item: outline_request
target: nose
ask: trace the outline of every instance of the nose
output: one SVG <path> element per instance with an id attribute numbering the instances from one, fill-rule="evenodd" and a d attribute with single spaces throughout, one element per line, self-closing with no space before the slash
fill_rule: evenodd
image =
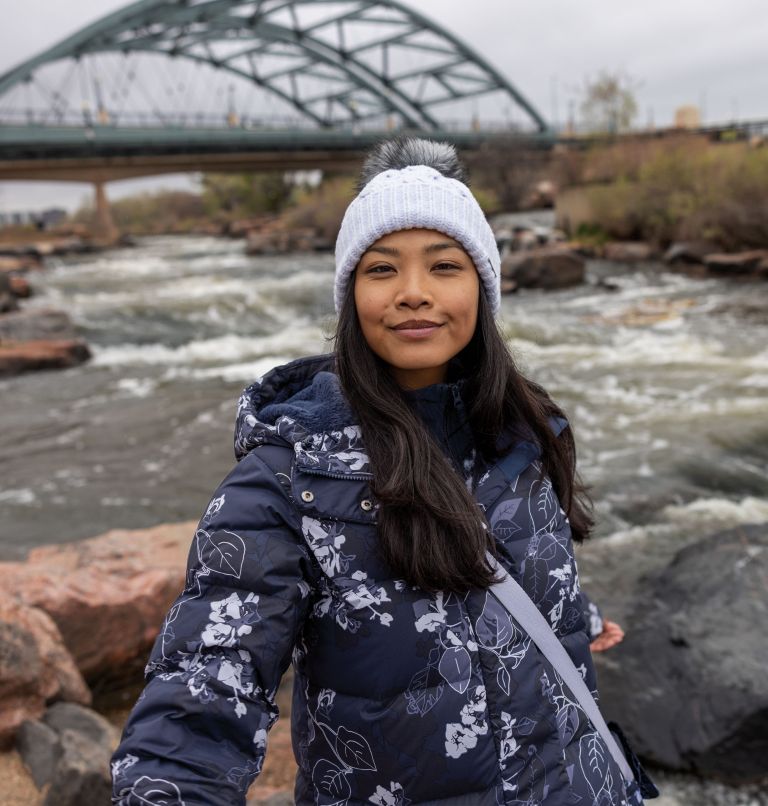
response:
<path id="1" fill-rule="evenodd" d="M 433 301 L 429 287 L 428 278 L 420 271 L 402 271 L 399 276 L 399 286 L 396 294 L 395 303 L 398 308 L 416 309 L 431 306 Z"/>

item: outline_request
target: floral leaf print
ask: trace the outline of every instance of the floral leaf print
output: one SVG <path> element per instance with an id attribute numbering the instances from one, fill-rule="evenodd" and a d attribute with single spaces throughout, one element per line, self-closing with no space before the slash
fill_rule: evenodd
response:
<path id="1" fill-rule="evenodd" d="M 508 713 L 503 711 L 501 712 L 502 728 L 500 736 L 500 755 L 499 760 L 502 764 L 518 751 L 520 746 L 515 736 L 515 727 L 517 720 Z"/>
<path id="2" fill-rule="evenodd" d="M 242 790 L 247 789 L 251 782 L 257 777 L 261 770 L 263 760 L 263 756 L 258 759 L 247 761 L 244 767 L 234 767 L 229 770 L 226 775 L 226 780 Z"/>
<path id="3" fill-rule="evenodd" d="M 503 664 L 499 666 L 497 673 L 497 682 L 499 686 L 507 696 L 510 692 L 510 686 L 511 680 L 509 672 Z"/>
<path id="4" fill-rule="evenodd" d="M 579 720 L 577 711 L 575 707 L 571 705 L 566 705 L 557 712 L 556 719 L 558 733 L 560 737 L 561 746 L 566 747 L 570 742 L 577 730 L 579 725 Z"/>
<path id="5" fill-rule="evenodd" d="M 370 747 L 366 739 L 361 735 L 340 725 L 336 735 L 335 749 L 338 756 L 348 767 L 359 770 L 376 771 L 376 767 Z"/>
<path id="6" fill-rule="evenodd" d="M 553 491 L 552 484 L 548 477 L 541 480 L 536 480 L 532 483 L 529 493 L 529 512 L 533 531 L 537 532 L 547 527 L 554 519 L 558 513 L 557 501 Z"/>
<path id="7" fill-rule="evenodd" d="M 212 572 L 239 579 L 241 574 L 245 555 L 245 544 L 242 538 L 235 533 L 224 530 L 211 534 L 201 528 L 196 534 L 198 558 L 203 567 Z"/>
<path id="8" fill-rule="evenodd" d="M 410 799 L 406 798 L 404 792 L 402 785 L 397 782 L 390 782 L 389 789 L 387 789 L 381 785 L 377 785 L 376 792 L 369 797 L 369 802 L 381 806 L 407 806 L 411 803 Z"/>
<path id="9" fill-rule="evenodd" d="M 346 776 L 346 771 L 329 760 L 321 759 L 314 765 L 311 778 L 314 785 L 321 790 L 321 794 L 329 794 L 334 799 L 332 803 L 345 803 L 351 795 L 351 786 Z"/>
<path id="10" fill-rule="evenodd" d="M 415 623 L 416 631 L 421 632 L 426 631 L 430 633 L 441 630 L 442 626 L 447 624 L 447 611 L 444 605 L 444 596 L 443 592 L 438 592 L 433 599 L 425 599 L 419 600 L 413 604 L 414 613 L 417 619 Z"/>
<path id="11" fill-rule="evenodd" d="M 491 531 L 502 540 L 508 540 L 521 530 L 521 526 L 514 521 L 515 516 L 521 503 L 521 499 L 505 500 L 493 513 L 490 523 Z"/>
<path id="12" fill-rule="evenodd" d="M 238 645 L 240 637 L 252 633 L 252 625 L 262 619 L 257 609 L 258 595 L 250 593 L 242 601 L 237 593 L 232 592 L 226 599 L 211 602 L 210 620 L 201 635 L 203 645 L 207 647 L 217 646 L 232 647 Z"/>
<path id="13" fill-rule="evenodd" d="M 457 759 L 469 750 L 476 747 L 478 739 L 475 732 L 459 723 L 449 723 L 446 725 L 445 740 L 445 745 L 446 755 L 451 758 Z"/>
<path id="14" fill-rule="evenodd" d="M 467 702 L 462 708 L 460 714 L 462 724 L 473 731 L 476 735 L 486 735 L 488 732 L 488 724 L 485 718 L 486 712 L 486 691 L 484 686 L 480 685 L 475 687 L 473 692 L 469 693 Z"/>
<path id="15" fill-rule="evenodd" d="M 485 648 L 498 649 L 512 642 L 518 643 L 519 638 L 518 633 L 507 612 L 498 602 L 495 596 L 487 591 L 483 609 L 475 624 L 476 633 L 481 643 Z"/>
<path id="16" fill-rule="evenodd" d="M 471 660 L 468 651 L 462 646 L 454 646 L 447 649 L 440 659 L 438 670 L 447 683 L 456 691 L 461 694 L 466 693 L 471 677 Z"/>
<path id="17" fill-rule="evenodd" d="M 527 717 L 524 717 L 516 721 L 514 731 L 515 735 L 522 736 L 527 736 L 532 733 L 537 722 Z"/>
<path id="18" fill-rule="evenodd" d="M 340 532 L 341 526 L 334 523 L 326 527 L 318 520 L 305 516 L 302 519 L 302 531 L 324 572 L 329 576 L 334 576 L 340 573 L 347 573 L 349 566 L 349 561 L 355 559 L 355 555 L 345 555 L 339 550 L 346 541 L 346 537 Z"/>
<path id="19" fill-rule="evenodd" d="M 138 757 L 132 754 L 128 754 L 120 759 L 116 760 L 111 763 L 112 778 L 117 779 L 123 777 L 128 769 L 129 769 L 139 761 Z"/>
<path id="20" fill-rule="evenodd" d="M 336 692 L 330 689 L 322 689 L 318 695 L 317 706 L 318 712 L 326 716 L 329 716 L 334 704 Z"/>
<path id="21" fill-rule="evenodd" d="M 596 776 L 599 776 L 602 780 L 602 771 L 605 766 L 605 755 L 602 743 L 599 740 L 597 732 L 591 732 L 583 735 L 579 741 L 579 762 L 584 776 L 589 786 L 594 798 L 597 798 L 597 790 L 593 783 Z"/>
<path id="22" fill-rule="evenodd" d="M 135 783 L 126 802 L 127 806 L 185 806 L 178 788 L 175 784 L 164 779 L 154 779 L 143 775 Z"/>
<path id="23" fill-rule="evenodd" d="M 335 454 L 334 459 L 338 461 L 341 465 L 353 472 L 357 472 L 364 471 L 369 461 L 367 454 L 360 451 L 349 450 L 351 451 L 343 451 Z"/>
<path id="24" fill-rule="evenodd" d="M 428 684 L 433 665 L 429 665 L 412 677 L 405 695 L 408 702 L 407 709 L 409 714 L 423 716 L 429 712 L 437 703 L 443 694 L 444 684 L 441 682 L 434 686 Z"/>
<path id="25" fill-rule="evenodd" d="M 226 493 L 211 500 L 202 519 L 204 523 L 208 523 L 216 513 L 217 514 L 221 510 L 225 502 Z"/>

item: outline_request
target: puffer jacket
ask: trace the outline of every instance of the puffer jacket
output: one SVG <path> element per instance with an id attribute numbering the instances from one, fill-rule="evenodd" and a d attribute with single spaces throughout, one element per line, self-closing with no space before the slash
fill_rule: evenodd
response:
<path id="1" fill-rule="evenodd" d="M 244 392 L 239 403 L 236 437 L 237 465 L 215 493 L 200 522 L 191 547 L 185 589 L 170 609 L 147 666 L 147 684 L 131 715 L 113 760 L 114 804 L 244 805 L 246 790 L 262 768 L 269 729 L 278 717 L 274 698 L 282 674 L 293 659 L 292 741 L 299 768 L 294 799 L 299 805 L 438 804 L 445 806 L 521 804 L 621 806 L 643 804 L 635 783 L 627 788 L 605 745 L 555 670 L 497 600 L 484 590 L 430 595 L 397 579 L 376 553 L 376 502 L 370 490 L 371 472 L 362 437 L 325 355 L 278 367 Z M 538 446 L 524 439 L 494 465 L 475 469 L 469 456 L 464 463 L 467 479 L 494 535 L 501 563 L 514 575 L 544 614 L 593 691 L 597 689 L 568 522 L 547 477 L 541 477 Z M 461 395 L 456 392 L 455 411 L 463 417 Z M 556 432 L 566 426 L 564 421 L 551 422 Z"/>

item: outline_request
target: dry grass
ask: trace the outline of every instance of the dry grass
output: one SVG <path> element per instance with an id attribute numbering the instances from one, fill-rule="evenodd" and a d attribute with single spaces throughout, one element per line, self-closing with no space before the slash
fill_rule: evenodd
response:
<path id="1" fill-rule="evenodd" d="M 635 144 L 628 144 L 624 150 L 617 146 L 591 154 L 582 174 L 586 181 L 602 180 L 603 184 L 584 187 L 593 216 L 592 225 L 610 238 L 643 240 L 661 245 L 677 241 L 706 241 L 729 251 L 768 247 L 768 147 L 751 147 L 745 143 L 722 145 L 709 144 L 699 139 L 681 138 L 641 149 Z"/>

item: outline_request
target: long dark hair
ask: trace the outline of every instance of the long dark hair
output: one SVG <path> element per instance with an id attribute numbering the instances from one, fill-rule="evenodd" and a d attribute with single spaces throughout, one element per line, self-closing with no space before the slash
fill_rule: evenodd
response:
<path id="1" fill-rule="evenodd" d="M 371 350 L 363 336 L 354 304 L 354 276 L 349 282 L 340 313 L 335 338 L 336 367 L 343 390 L 359 420 L 373 472 L 372 490 L 379 503 L 378 528 L 379 546 L 384 559 L 399 577 L 428 591 L 444 590 L 462 593 L 473 587 L 486 587 L 493 582 L 493 573 L 486 559 L 486 550 L 496 553 L 494 541 L 480 509 L 461 478 L 419 417 L 413 412 L 386 363 Z M 519 438 L 534 439 L 541 449 L 542 475 L 549 476 L 569 521 L 575 541 L 587 538 L 592 525 L 591 504 L 575 472 L 576 458 L 573 434 L 568 427 L 556 438 L 548 419 L 564 415 L 543 388 L 523 376 L 518 370 L 493 317 L 483 291 L 479 296 L 478 321 L 472 340 L 456 358 L 457 365 L 463 367 L 469 419 L 477 450 L 487 463 L 504 454 Z M 368 156 L 361 172 L 360 189 L 381 171 L 413 165 L 429 165 L 445 175 L 466 183 L 466 172 L 451 145 L 413 138 L 399 138 L 381 143 Z"/>
<path id="2" fill-rule="evenodd" d="M 413 412 L 386 363 L 371 350 L 362 334 L 354 301 L 354 282 L 350 282 L 339 316 L 335 339 L 336 368 L 343 390 L 358 418 L 373 472 L 372 490 L 379 503 L 378 536 L 382 557 L 399 577 L 428 591 L 444 590 L 462 593 L 473 587 L 488 587 L 494 579 L 486 558 L 486 549 L 494 553 L 494 543 L 476 501 L 420 418 Z M 478 451 L 486 461 L 493 461 L 521 438 L 533 438 L 541 448 L 542 476 L 548 474 L 568 518 L 575 541 L 586 539 L 592 524 L 589 501 L 575 474 L 575 446 L 570 427 L 556 437 L 547 420 L 564 415 L 544 389 L 519 373 L 482 292 L 479 296 L 478 322 L 472 340 L 457 358 L 458 365 L 469 368 L 465 374 L 469 421 Z"/>

